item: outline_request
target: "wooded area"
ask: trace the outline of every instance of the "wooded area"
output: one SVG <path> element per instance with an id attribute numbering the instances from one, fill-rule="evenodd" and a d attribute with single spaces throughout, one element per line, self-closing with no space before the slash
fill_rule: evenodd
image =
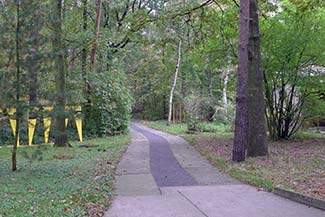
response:
<path id="1" fill-rule="evenodd" d="M 49 114 L 54 120 L 54 129 L 50 134 L 56 146 L 67 146 L 72 133 L 65 127 L 65 119 L 74 116 L 73 112 L 64 110 L 66 106 L 82 105 L 85 137 L 122 134 L 127 132 L 130 118 L 152 120 L 166 119 L 170 126 L 173 114 L 188 124 L 188 129 L 193 132 L 199 131 L 199 121 L 220 122 L 233 127 L 235 131 L 234 161 L 244 160 L 246 149 L 248 156 L 266 155 L 267 151 L 266 133 L 273 139 L 288 139 L 302 127 L 324 125 L 324 96 L 325 50 L 323 44 L 325 31 L 324 1 L 293 1 L 287 0 L 269 1 L 245 0 L 239 2 L 231 0 L 183 1 L 168 1 L 152 0 L 148 1 L 128 0 L 115 1 L 59 0 L 46 1 L 28 0 L 2 0 L 0 4 L 1 20 L 0 51 L 0 93 L 1 119 L 0 144 L 17 144 L 18 139 L 27 144 L 26 129 L 30 118 L 41 120 L 48 113 L 43 107 L 54 106 L 54 110 Z M 39 143 L 43 130 L 42 124 L 37 124 L 34 143 Z M 8 118 L 14 118 L 17 125 L 14 139 L 9 124 Z M 9 114 L 9 108 L 17 108 L 14 117 Z"/>
<path id="2" fill-rule="evenodd" d="M 324 200 L 325 71 L 325 0 L 92 0 L 0 0 L 0 199 L 0 216 L 102 216 L 111 204 L 114 196 L 116 168 L 123 154 L 130 156 L 124 163 L 134 170 L 144 171 L 151 181 L 133 180 L 125 190 L 141 189 L 131 184 L 153 185 L 170 187 L 164 178 L 173 183 L 180 173 L 185 176 L 176 181 L 182 186 L 201 184 L 198 180 L 206 175 L 215 179 L 227 174 L 241 181 L 253 185 L 264 190 L 271 191 L 278 186 Z M 205 165 L 190 172 L 185 160 L 201 162 Z M 149 127 L 170 133 L 157 132 Z M 211 180 L 217 184 L 221 180 Z M 180 138 L 169 134 L 177 134 Z"/>

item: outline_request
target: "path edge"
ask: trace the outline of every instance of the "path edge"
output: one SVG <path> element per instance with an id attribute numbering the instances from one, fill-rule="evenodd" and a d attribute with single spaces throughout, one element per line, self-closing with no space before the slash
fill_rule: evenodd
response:
<path id="1" fill-rule="evenodd" d="M 305 205 L 323 210 L 325 210 L 325 200 L 323 200 L 311 197 L 298 193 L 288 190 L 283 189 L 281 188 L 275 187 L 273 192 L 274 194 L 290 200 L 300 203 Z"/>

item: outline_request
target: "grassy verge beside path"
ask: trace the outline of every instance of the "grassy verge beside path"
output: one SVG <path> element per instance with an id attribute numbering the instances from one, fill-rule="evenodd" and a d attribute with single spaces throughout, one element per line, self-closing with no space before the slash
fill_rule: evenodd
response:
<path id="1" fill-rule="evenodd" d="M 166 121 L 142 121 L 142 123 L 152 128 L 164 131 L 173 134 L 178 135 L 187 134 L 187 125 L 184 123 L 179 123 L 170 125 L 172 126 L 167 126 Z M 203 135 L 209 135 L 209 133 L 219 133 L 225 136 L 226 137 L 228 137 L 232 135 L 232 133 L 226 132 L 225 127 L 223 124 L 205 122 L 200 124 L 201 132 L 202 133 L 206 133 Z"/>
<path id="2" fill-rule="evenodd" d="M 19 170 L 16 172 L 11 172 L 11 147 L 0 147 L 0 217 L 6 216 L 100 216 L 109 206 L 114 196 L 113 189 L 114 173 L 115 167 L 126 148 L 130 140 L 128 135 L 103 138 L 86 141 L 85 144 L 92 144 L 95 146 L 90 148 L 79 147 L 80 143 L 73 143 L 71 148 L 54 148 L 50 146 L 28 147 L 22 147 L 18 149 L 18 166 Z M 39 160 L 29 160 L 34 155 Z"/>
<path id="3" fill-rule="evenodd" d="M 325 199 L 325 136 L 321 134 L 301 133 L 291 140 L 273 142 L 269 141 L 269 155 L 266 157 L 248 158 L 245 162 L 239 163 L 232 163 L 231 158 L 233 139 L 233 134 L 219 130 L 214 132 L 191 134 L 186 134 L 186 125 L 181 125 L 175 124 L 168 128 L 161 122 L 145 122 L 148 126 L 171 133 L 180 135 L 188 141 L 204 156 L 215 166 L 220 170 L 246 183 L 271 191 L 275 187 L 279 187 L 321 199 Z"/>

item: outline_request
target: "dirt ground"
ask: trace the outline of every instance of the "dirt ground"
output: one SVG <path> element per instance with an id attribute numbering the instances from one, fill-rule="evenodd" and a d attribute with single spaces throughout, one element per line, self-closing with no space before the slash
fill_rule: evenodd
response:
<path id="1" fill-rule="evenodd" d="M 197 135 L 191 137 L 190 142 L 217 167 L 228 173 L 235 170 L 241 172 L 240 174 L 245 174 L 242 178 L 242 181 L 246 181 L 247 178 L 251 180 L 259 177 L 265 182 L 271 183 L 271 187 L 280 187 L 300 193 L 322 199 L 325 199 L 325 138 L 309 139 L 299 139 L 273 142 L 269 141 L 269 155 L 265 157 L 249 158 L 243 163 L 232 163 L 231 156 L 233 140 L 228 138 L 221 138 L 210 136 Z"/>

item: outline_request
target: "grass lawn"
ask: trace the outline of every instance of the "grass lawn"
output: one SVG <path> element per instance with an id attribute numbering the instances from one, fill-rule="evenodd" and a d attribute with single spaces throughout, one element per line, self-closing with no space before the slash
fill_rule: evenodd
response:
<path id="1" fill-rule="evenodd" d="M 114 195 L 113 191 L 114 173 L 115 167 L 119 159 L 124 152 L 130 140 L 128 135 L 88 140 L 83 144 L 92 144 L 97 147 L 79 147 L 80 143 L 73 143 L 71 148 L 54 148 L 48 145 L 18 148 L 18 172 L 11 172 L 11 147 L 0 147 L 0 216 L 90 216 L 99 216 L 109 207 Z M 33 154 L 43 160 L 29 160 Z"/>
<path id="2" fill-rule="evenodd" d="M 152 128 L 164 131 L 169 133 L 178 135 L 181 134 L 186 134 L 187 132 L 187 126 L 185 123 L 181 123 L 173 124 L 169 127 L 166 123 L 168 123 L 165 121 L 143 121 L 142 123 Z M 211 132 L 216 133 L 220 133 L 226 135 L 224 136 L 231 135 L 231 133 L 227 133 L 226 130 L 225 126 L 223 124 L 219 124 L 211 122 L 205 122 L 200 124 L 201 131 L 207 133 Z"/>
<path id="3" fill-rule="evenodd" d="M 180 126 L 176 124 L 168 128 L 168 132 L 180 135 L 190 142 L 194 147 L 214 165 L 222 171 L 242 181 L 270 191 L 275 187 L 280 187 L 325 200 L 325 135 L 305 132 L 298 134 L 294 139 L 290 140 L 273 142 L 269 141 L 269 154 L 267 157 L 249 158 L 244 162 L 240 163 L 232 163 L 231 158 L 233 139 L 233 134 L 228 132 L 220 131 L 206 133 L 190 134 L 186 134 L 186 129 L 180 132 Z M 159 122 L 155 123 L 149 122 L 147 125 L 158 129 L 167 131 L 166 126 L 162 126 Z"/>

